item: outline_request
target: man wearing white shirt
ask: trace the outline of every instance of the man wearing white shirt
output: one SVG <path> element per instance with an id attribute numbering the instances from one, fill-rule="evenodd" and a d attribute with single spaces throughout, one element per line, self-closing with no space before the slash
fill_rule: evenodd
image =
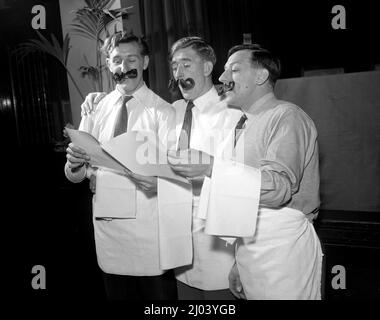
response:
<path id="1" fill-rule="evenodd" d="M 302 109 L 289 102 L 277 100 L 273 93 L 273 87 L 280 73 L 279 61 L 268 51 L 257 45 L 241 45 L 232 48 L 229 52 L 225 70 L 219 79 L 228 88 L 225 99 L 228 104 L 240 107 L 244 113 L 237 126 L 240 130 L 236 131 L 231 143 L 237 156 L 243 153 L 242 161 L 235 158 L 218 156 L 211 159 L 210 164 L 201 168 L 190 165 L 173 165 L 173 169 L 185 177 L 205 176 L 208 187 L 202 189 L 201 199 L 207 203 L 205 216 L 206 220 L 205 232 L 209 234 L 236 239 L 236 263 L 231 270 L 229 277 L 231 291 L 239 298 L 256 299 L 321 299 L 321 282 L 322 254 L 320 242 L 312 224 L 319 210 L 319 175 L 317 133 L 314 123 Z"/>
<path id="2" fill-rule="evenodd" d="M 216 61 L 215 54 L 211 46 L 206 43 L 201 37 L 186 37 L 175 42 L 171 48 L 170 54 L 173 82 L 177 84 L 184 98 L 173 103 L 176 113 L 177 149 L 183 150 L 192 149 L 199 150 L 209 154 L 214 154 L 215 149 L 223 138 L 224 133 L 232 130 L 242 113 L 238 110 L 228 109 L 226 104 L 222 102 L 212 82 L 212 71 Z M 198 300 L 211 299 L 234 299 L 228 288 L 228 274 L 234 262 L 234 248 L 221 239 L 204 233 L 204 220 L 197 218 L 199 200 L 203 179 L 192 179 L 193 202 L 192 223 L 193 247 L 193 264 L 175 269 L 178 282 L 178 291 L 179 299 L 194 299 Z"/>
<path id="3" fill-rule="evenodd" d="M 160 266 L 158 232 L 157 177 L 145 177 L 129 172 L 124 175 L 104 168 L 93 169 L 87 164 L 89 158 L 84 150 L 71 143 L 67 150 L 67 162 L 65 166 L 65 174 L 70 181 L 79 182 L 86 178 L 90 179 L 93 192 L 93 220 L 98 263 L 103 272 L 107 296 L 111 299 L 177 299 L 175 279 L 170 272 L 165 272 Z M 91 114 L 83 115 L 79 129 L 89 132 L 102 143 L 126 131 L 150 131 L 158 135 L 161 141 L 165 144 L 170 124 L 174 122 L 174 110 L 169 104 L 154 93 L 144 83 L 142 74 L 149 64 L 148 48 L 145 40 L 119 32 L 106 40 L 103 48 L 107 56 L 107 64 L 117 83 L 116 89 L 104 97 L 99 103 L 99 107 Z"/>

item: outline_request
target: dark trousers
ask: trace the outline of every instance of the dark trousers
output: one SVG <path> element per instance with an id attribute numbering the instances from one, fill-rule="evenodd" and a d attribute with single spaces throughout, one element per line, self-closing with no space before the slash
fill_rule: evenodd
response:
<path id="1" fill-rule="evenodd" d="M 177 300 L 177 289 L 175 277 L 172 271 L 167 271 L 163 275 L 155 276 L 133 276 L 109 274 L 103 272 L 103 276 L 107 298 L 110 300 Z"/>
<path id="2" fill-rule="evenodd" d="M 219 290 L 201 290 L 187 285 L 179 281 L 177 281 L 178 292 L 178 296 L 179 300 L 236 300 L 236 299 L 229 289 Z"/>

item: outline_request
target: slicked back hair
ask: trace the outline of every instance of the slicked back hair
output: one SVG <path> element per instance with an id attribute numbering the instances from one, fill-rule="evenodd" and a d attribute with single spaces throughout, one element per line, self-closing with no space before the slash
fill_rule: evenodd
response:
<path id="1" fill-rule="evenodd" d="M 269 74 L 269 81 L 273 87 L 274 85 L 281 74 L 281 67 L 280 60 L 272 55 L 269 51 L 263 48 L 257 44 L 241 44 L 243 45 L 238 45 L 231 48 L 228 53 L 228 58 L 233 54 L 238 51 L 245 50 L 249 50 L 253 53 L 251 54 L 252 63 L 256 62 L 259 66 L 268 70 Z"/>
<path id="2" fill-rule="evenodd" d="M 190 37 L 185 37 L 178 40 L 173 44 L 170 51 L 169 58 L 171 61 L 176 51 L 181 49 L 188 48 L 189 47 L 196 51 L 204 60 L 209 61 L 215 66 L 216 62 L 216 56 L 214 50 L 203 38 L 194 36 L 188 36 Z"/>
<path id="3" fill-rule="evenodd" d="M 122 43 L 130 43 L 134 42 L 138 44 L 140 48 L 140 52 L 142 56 L 149 56 L 149 48 L 147 43 L 144 38 L 138 37 L 132 34 L 129 34 L 123 31 L 119 31 L 114 34 L 106 39 L 101 49 L 102 52 L 108 57 L 114 48 L 118 46 Z"/>

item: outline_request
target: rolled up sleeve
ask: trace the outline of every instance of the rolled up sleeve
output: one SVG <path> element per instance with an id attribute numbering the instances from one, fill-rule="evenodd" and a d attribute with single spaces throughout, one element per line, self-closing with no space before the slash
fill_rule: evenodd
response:
<path id="1" fill-rule="evenodd" d="M 267 150 L 265 156 L 260 162 L 260 168 L 262 175 L 260 205 L 271 207 L 279 207 L 285 204 L 291 200 L 293 194 L 297 192 L 303 175 L 303 171 L 305 167 L 306 156 L 309 145 L 311 130 L 304 118 L 304 115 L 299 112 L 289 110 L 279 119 L 268 140 Z"/>

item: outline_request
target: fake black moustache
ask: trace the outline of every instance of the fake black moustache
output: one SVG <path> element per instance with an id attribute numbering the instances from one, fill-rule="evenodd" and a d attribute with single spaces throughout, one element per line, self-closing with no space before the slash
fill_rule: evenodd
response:
<path id="1" fill-rule="evenodd" d="M 132 69 L 128 71 L 127 72 L 119 73 L 112 74 L 112 78 L 114 79 L 116 83 L 121 83 L 123 80 L 128 78 L 132 79 L 137 77 L 138 71 L 137 73 L 137 69 Z"/>
<path id="2" fill-rule="evenodd" d="M 191 78 L 184 79 L 180 79 L 174 80 L 176 79 L 172 78 L 169 83 L 169 88 L 173 90 L 174 89 L 178 88 L 179 86 L 183 88 L 184 90 L 188 90 L 192 89 L 195 85 L 195 81 Z"/>
<path id="3" fill-rule="evenodd" d="M 218 94 L 220 95 L 218 96 L 222 96 L 225 95 L 228 91 L 232 91 L 233 90 L 235 85 L 234 81 L 231 81 L 227 83 L 223 83 L 219 90 Z"/>

